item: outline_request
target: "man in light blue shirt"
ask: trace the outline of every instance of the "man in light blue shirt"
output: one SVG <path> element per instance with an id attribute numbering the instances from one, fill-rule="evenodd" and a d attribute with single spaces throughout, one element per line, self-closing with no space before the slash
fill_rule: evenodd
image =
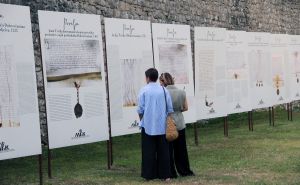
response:
<path id="1" fill-rule="evenodd" d="M 154 68 L 149 68 L 145 73 L 147 85 L 141 89 L 139 94 L 138 101 L 138 107 L 137 111 L 141 119 L 140 126 L 142 129 L 142 177 L 148 180 L 157 178 L 162 179 L 169 180 L 171 174 L 170 171 L 170 163 L 168 145 L 165 134 L 166 130 L 166 121 L 167 115 L 173 112 L 172 102 L 171 97 L 167 89 L 166 89 L 156 82 L 158 78 L 158 71 Z"/>

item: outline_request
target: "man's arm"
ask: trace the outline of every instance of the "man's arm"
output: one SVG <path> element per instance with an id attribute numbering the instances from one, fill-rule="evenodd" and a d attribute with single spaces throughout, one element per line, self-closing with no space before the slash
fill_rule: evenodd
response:
<path id="1" fill-rule="evenodd" d="M 141 89 L 141 93 L 140 91 L 138 98 L 138 103 L 137 112 L 139 116 L 140 120 L 142 120 L 144 112 L 145 106 L 145 100 L 143 91 Z"/>

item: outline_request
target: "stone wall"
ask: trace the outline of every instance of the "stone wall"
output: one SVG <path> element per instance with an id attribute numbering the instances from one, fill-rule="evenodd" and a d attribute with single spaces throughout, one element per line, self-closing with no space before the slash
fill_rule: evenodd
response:
<path id="1" fill-rule="evenodd" d="M 0 3 L 4 3 L 31 6 L 31 13 L 34 47 L 39 101 L 40 117 L 43 135 L 46 136 L 45 130 L 46 118 L 43 80 L 39 40 L 38 19 L 37 10 L 43 10 L 69 12 L 97 14 L 102 17 L 110 17 L 134 19 L 149 20 L 153 22 L 166 23 L 173 23 L 188 24 L 192 26 L 192 36 L 193 34 L 193 26 L 204 26 L 223 27 L 228 29 L 265 32 L 277 33 L 300 34 L 300 0 L 206 0 L 80 0 L 50 0 L 46 1 L 40 0 L 0 0 Z"/>

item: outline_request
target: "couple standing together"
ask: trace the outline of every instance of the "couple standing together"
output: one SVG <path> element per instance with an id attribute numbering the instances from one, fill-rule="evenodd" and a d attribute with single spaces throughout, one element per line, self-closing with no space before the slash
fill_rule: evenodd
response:
<path id="1" fill-rule="evenodd" d="M 147 180 L 151 180 L 157 178 L 167 180 L 177 177 L 177 173 L 182 176 L 195 175 L 190 169 L 186 144 L 185 133 L 185 121 L 182 112 L 188 110 L 188 108 L 185 91 L 177 89 L 174 85 L 174 78 L 168 73 L 162 73 L 159 79 L 161 85 L 157 84 L 158 76 L 158 71 L 154 68 L 150 68 L 145 73 L 147 85 L 143 87 L 140 91 L 138 99 L 138 107 L 137 111 L 141 121 L 140 120 L 142 147 L 142 171 L 141 176 Z M 166 141 L 166 121 L 167 115 L 171 115 L 175 122 L 179 135 L 177 139 L 171 142 Z"/>

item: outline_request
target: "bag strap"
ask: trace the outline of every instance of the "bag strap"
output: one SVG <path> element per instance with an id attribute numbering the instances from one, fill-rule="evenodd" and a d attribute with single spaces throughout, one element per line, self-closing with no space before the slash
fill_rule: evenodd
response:
<path id="1" fill-rule="evenodd" d="M 165 88 L 162 86 L 164 93 L 165 102 L 166 108 L 166 114 L 168 115 L 167 101 L 166 95 Z"/>

